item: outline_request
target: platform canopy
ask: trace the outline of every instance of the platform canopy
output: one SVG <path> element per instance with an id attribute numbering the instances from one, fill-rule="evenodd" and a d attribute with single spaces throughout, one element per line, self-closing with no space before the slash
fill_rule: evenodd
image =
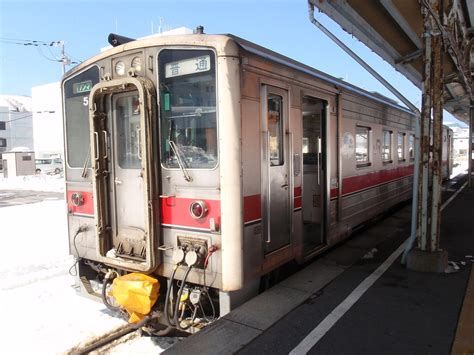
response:
<path id="1" fill-rule="evenodd" d="M 444 41 L 444 108 L 461 121 L 469 124 L 469 112 L 471 96 L 474 91 L 473 85 L 474 65 L 474 0 L 444 0 L 444 16 L 439 16 L 429 0 L 309 0 L 315 7 L 338 23 L 343 29 L 361 41 L 393 66 L 421 89 L 423 65 L 422 37 L 424 31 L 421 7 L 425 6 L 430 12 L 437 15 L 437 30 L 441 31 Z"/>

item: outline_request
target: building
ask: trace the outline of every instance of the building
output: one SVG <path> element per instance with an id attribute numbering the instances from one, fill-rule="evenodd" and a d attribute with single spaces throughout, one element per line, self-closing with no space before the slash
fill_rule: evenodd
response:
<path id="1" fill-rule="evenodd" d="M 449 122 L 444 124 L 453 130 L 453 153 L 455 159 L 467 159 L 468 155 L 469 132 L 469 128 L 462 124 Z"/>
<path id="2" fill-rule="evenodd" d="M 32 150 L 34 146 L 33 125 L 33 119 L 31 109 L 31 98 L 26 96 L 4 95 L 0 95 L 0 155 L 4 152 L 10 151 L 20 147 L 24 150 Z"/>
<path id="3" fill-rule="evenodd" d="M 32 88 L 32 107 L 34 134 L 34 150 L 37 158 L 44 158 L 52 156 L 63 156 L 64 147 L 63 142 L 62 102 L 61 99 L 61 88 L 59 82 L 52 83 L 38 86 Z"/>

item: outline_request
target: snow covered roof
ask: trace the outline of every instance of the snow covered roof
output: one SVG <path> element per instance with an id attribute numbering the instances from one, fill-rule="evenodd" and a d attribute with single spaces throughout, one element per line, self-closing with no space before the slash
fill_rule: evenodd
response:
<path id="1" fill-rule="evenodd" d="M 0 107 L 8 108 L 8 111 L 19 112 L 31 112 L 32 102 L 32 98 L 27 96 L 9 95 L 0 95 Z"/>

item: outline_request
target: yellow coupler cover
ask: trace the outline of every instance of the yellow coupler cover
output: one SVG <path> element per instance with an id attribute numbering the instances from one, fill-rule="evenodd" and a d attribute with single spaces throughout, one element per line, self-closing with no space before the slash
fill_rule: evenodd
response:
<path id="1" fill-rule="evenodd" d="M 160 286 L 159 281 L 156 279 L 141 273 L 130 273 L 123 276 L 117 277 L 113 280 L 112 288 L 108 295 L 113 297 L 118 304 L 130 314 L 129 323 L 137 323 L 145 317 L 151 310 L 158 297 Z"/>

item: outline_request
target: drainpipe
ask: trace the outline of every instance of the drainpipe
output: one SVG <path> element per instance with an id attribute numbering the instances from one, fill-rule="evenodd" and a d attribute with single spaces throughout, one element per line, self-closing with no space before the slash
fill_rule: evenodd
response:
<path id="1" fill-rule="evenodd" d="M 389 83 L 385 79 L 349 48 L 332 33 L 314 18 L 314 5 L 308 0 L 309 18 L 310 22 L 318 28 L 348 54 L 383 85 L 409 108 L 415 115 L 415 157 L 414 166 L 413 185 L 411 234 L 402 258 L 402 263 L 405 263 L 406 256 L 411 249 L 416 236 L 418 201 L 419 166 L 420 154 L 420 110 L 414 105 L 402 94 Z"/>

